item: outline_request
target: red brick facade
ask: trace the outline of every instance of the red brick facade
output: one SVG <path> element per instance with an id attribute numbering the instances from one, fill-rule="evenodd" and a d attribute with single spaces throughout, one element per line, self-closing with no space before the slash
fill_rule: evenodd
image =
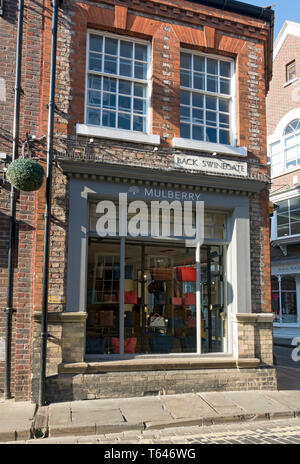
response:
<path id="1" fill-rule="evenodd" d="M 87 28 L 97 29 L 152 41 L 152 76 L 151 133 L 160 135 L 161 143 L 156 154 L 146 146 L 96 139 L 89 155 L 98 162 L 123 164 L 129 167 L 142 166 L 148 168 L 171 169 L 173 156 L 172 139 L 180 136 L 179 128 L 180 90 L 180 47 L 233 58 L 236 64 L 236 124 L 237 146 L 246 146 L 248 150 L 249 179 L 266 183 L 261 192 L 250 195 L 250 213 L 252 304 L 252 312 L 270 312 L 270 263 L 268 207 L 268 178 L 266 135 L 266 110 L 265 99 L 269 84 L 270 25 L 264 21 L 222 10 L 218 10 L 193 2 L 179 0 L 159 1 L 153 0 L 145 2 L 138 0 L 116 2 L 112 0 L 83 2 L 65 0 L 59 14 L 59 23 L 56 88 L 55 145 L 56 152 L 75 160 L 85 159 L 87 140 L 76 136 L 75 123 L 84 123 L 84 112 Z M 21 194 L 18 200 L 18 244 L 14 283 L 13 360 L 12 392 L 17 399 L 29 399 L 30 391 L 32 331 L 32 313 L 41 310 L 41 291 L 42 285 L 44 188 L 39 193 L 27 195 Z M 40 138 L 47 134 L 51 39 L 51 22 L 52 8 L 49 0 L 37 1 L 32 9 L 26 1 L 24 36 L 22 85 L 24 92 L 22 99 L 21 138 L 27 132 Z M 66 280 L 66 261 L 68 222 L 68 178 L 54 167 L 49 295 L 65 294 Z M 7 137 L 0 140 L 0 151 L 11 151 L 15 49 L 12 44 L 16 41 L 16 11 L 11 2 L 6 2 L 7 15 L 0 19 L 0 35 L 5 46 L 4 72 L 7 86 L 7 100 L 0 114 L 0 125 Z M 6 282 L 7 217 L 9 204 L 9 185 L 4 183 L 1 192 L 1 308 L 5 308 Z M 64 305 L 49 305 L 49 311 L 57 312 L 64 309 Z M 4 333 L 4 314 L 0 312 L 0 338 Z M 42 141 L 37 147 L 40 157 L 44 156 Z M 2 386 L 2 363 L 0 360 L 0 390 Z"/>

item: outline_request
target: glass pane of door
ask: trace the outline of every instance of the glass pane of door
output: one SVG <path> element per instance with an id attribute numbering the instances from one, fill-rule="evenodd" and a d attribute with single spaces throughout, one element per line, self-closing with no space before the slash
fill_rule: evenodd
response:
<path id="1" fill-rule="evenodd" d="M 201 296 L 202 302 L 201 306 L 202 312 L 202 353 L 221 352 L 228 350 L 225 342 L 227 329 L 226 322 L 226 308 L 224 294 L 225 287 L 224 284 L 224 254 L 223 247 L 219 246 L 209 246 L 201 248 Z"/>
<path id="2" fill-rule="evenodd" d="M 119 343 L 119 298 L 120 274 L 120 245 L 118 240 L 112 241 L 94 239 L 90 238 L 88 248 L 88 265 L 87 288 L 87 313 L 88 315 L 86 325 L 86 354 L 117 354 L 120 352 Z"/>

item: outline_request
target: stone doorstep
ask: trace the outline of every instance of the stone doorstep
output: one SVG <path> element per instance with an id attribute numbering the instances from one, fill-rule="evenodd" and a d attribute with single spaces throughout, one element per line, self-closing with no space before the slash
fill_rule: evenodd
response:
<path id="1" fill-rule="evenodd" d="M 58 369 L 59 374 L 80 374 L 116 372 L 151 371 L 182 370 L 213 369 L 228 369 L 257 368 L 260 364 L 259 358 L 241 358 L 237 359 L 231 358 L 216 358 L 210 357 L 208 358 L 181 358 L 165 359 L 161 358 L 157 359 L 137 359 L 96 362 L 66 363 L 59 364 Z"/>

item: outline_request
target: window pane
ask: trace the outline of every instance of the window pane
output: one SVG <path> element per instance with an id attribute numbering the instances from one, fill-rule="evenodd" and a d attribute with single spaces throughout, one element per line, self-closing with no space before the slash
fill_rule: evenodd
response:
<path id="1" fill-rule="evenodd" d="M 130 114 L 127 114 L 119 113 L 118 118 L 118 128 L 123 129 L 130 130 L 130 122 L 131 118 Z"/>
<path id="2" fill-rule="evenodd" d="M 147 64 L 138 62 L 135 62 L 134 68 L 135 70 L 134 74 L 136 79 L 147 79 Z"/>
<path id="3" fill-rule="evenodd" d="M 104 77 L 103 80 L 103 90 L 110 92 L 116 92 L 116 86 L 117 80 L 113 78 Z"/>
<path id="4" fill-rule="evenodd" d="M 203 74 L 194 73 L 194 87 L 195 89 L 204 90 L 205 83 L 204 76 Z"/>
<path id="5" fill-rule="evenodd" d="M 135 44 L 135 58 L 136 60 L 147 61 L 147 46 L 145 45 Z"/>
<path id="6" fill-rule="evenodd" d="M 208 128 L 206 130 L 206 141 L 213 143 L 217 143 L 217 131 L 216 129 Z"/>
<path id="7" fill-rule="evenodd" d="M 120 56 L 123 57 L 132 58 L 133 56 L 133 44 L 129 42 L 124 41 L 120 41 Z"/>
<path id="8" fill-rule="evenodd" d="M 295 291 L 296 289 L 296 283 L 294 277 L 289 277 L 285 276 L 287 277 L 282 277 L 281 284 L 281 290 L 286 291 Z"/>
<path id="9" fill-rule="evenodd" d="M 294 210 L 298 210 L 300 207 L 300 197 L 295 197 L 297 198 L 293 198 L 289 200 L 289 204 L 291 211 Z"/>
<path id="10" fill-rule="evenodd" d="M 102 70 L 102 55 L 101 55 L 94 53 L 91 52 L 89 55 L 89 70 L 101 72 Z"/>
<path id="11" fill-rule="evenodd" d="M 204 111 L 202 110 L 197 109 L 193 109 L 192 112 L 192 120 L 193 124 L 204 124 Z"/>
<path id="12" fill-rule="evenodd" d="M 108 127 L 115 127 L 115 125 L 116 117 L 115 119 L 116 114 L 115 112 L 107 111 L 103 111 L 102 120 L 102 125 Z"/>
<path id="13" fill-rule="evenodd" d="M 105 93 L 104 91 L 103 96 L 103 108 L 108 109 L 115 109 L 116 107 L 116 95 L 111 93 Z"/>
<path id="14" fill-rule="evenodd" d="M 105 38 L 105 53 L 112 55 L 117 55 L 118 41 L 118 40 L 110 38 Z"/>
<path id="15" fill-rule="evenodd" d="M 137 99 L 135 97 L 134 102 L 134 111 L 135 113 L 146 114 L 146 104 L 145 100 Z"/>
<path id="16" fill-rule="evenodd" d="M 101 36 L 91 35 L 90 36 L 90 50 L 99 52 L 103 52 L 102 51 L 103 38 Z"/>
<path id="17" fill-rule="evenodd" d="M 119 96 L 119 110 L 129 112 L 131 111 L 131 97 Z"/>
<path id="18" fill-rule="evenodd" d="M 181 52 L 180 61 L 181 68 L 190 69 L 192 68 L 192 55 L 183 53 L 182 54 Z"/>
<path id="19" fill-rule="evenodd" d="M 146 86 L 141 84 L 134 84 L 134 95 L 140 97 L 146 97 Z"/>
<path id="20" fill-rule="evenodd" d="M 132 86 L 131 82 L 120 80 L 119 83 L 119 92 L 120 94 L 131 95 L 132 87 Z"/>
<path id="21" fill-rule="evenodd" d="M 117 58 L 110 56 L 106 55 L 105 57 L 104 66 L 104 71 L 105 73 L 116 74 L 117 72 Z"/>
<path id="22" fill-rule="evenodd" d="M 203 57 L 198 56 L 194 55 L 194 70 L 196 71 L 205 72 L 205 58 Z"/>
<path id="23" fill-rule="evenodd" d="M 203 108 L 204 108 L 204 96 L 200 94 L 193 93 L 192 96 L 192 104 L 194 107 Z"/>
<path id="24" fill-rule="evenodd" d="M 185 107 L 181 106 L 180 109 L 180 121 L 185 122 L 190 122 L 190 109 L 189 107 Z"/>
<path id="25" fill-rule="evenodd" d="M 206 108 L 210 110 L 216 110 L 217 108 L 217 98 L 215 97 L 206 96 Z"/>
<path id="26" fill-rule="evenodd" d="M 142 117 L 138 116 L 134 116 L 133 121 L 133 129 L 134 131 L 138 131 L 145 132 L 146 130 L 146 119 Z"/>
<path id="27" fill-rule="evenodd" d="M 230 133 L 229 131 L 221 130 L 219 132 L 219 142 L 220 144 L 224 144 L 229 145 L 230 143 Z"/>
<path id="28" fill-rule="evenodd" d="M 220 82 L 220 93 L 230 95 L 230 81 L 226 79 L 222 79 L 221 77 Z"/>
<path id="29" fill-rule="evenodd" d="M 278 237 L 288 236 L 290 235 L 289 231 L 289 227 L 287 226 L 282 226 L 278 227 Z"/>
<path id="30" fill-rule="evenodd" d="M 95 109 L 89 108 L 87 110 L 87 123 L 93 125 L 100 125 L 100 111 Z"/>
<path id="31" fill-rule="evenodd" d="M 88 105 L 92 106 L 96 106 L 100 107 L 101 105 L 101 93 L 96 91 L 88 91 Z"/>
<path id="32" fill-rule="evenodd" d="M 120 59 L 120 75 L 130 77 L 132 77 L 132 62 L 133 61 L 121 58 Z"/>
<path id="33" fill-rule="evenodd" d="M 180 93 L 180 104 L 186 105 L 190 105 L 190 92 L 182 91 Z"/>
<path id="34" fill-rule="evenodd" d="M 197 140 L 199 140 L 203 141 L 204 139 L 204 128 L 201 126 L 193 126 L 192 131 L 192 139 Z"/>
<path id="35" fill-rule="evenodd" d="M 208 76 L 207 79 L 207 91 L 212 92 L 218 92 L 218 78 L 216 77 Z"/>
<path id="36" fill-rule="evenodd" d="M 97 90 L 101 90 L 101 77 L 92 76 L 88 76 L 88 88 L 97 89 Z"/>
<path id="37" fill-rule="evenodd" d="M 291 235 L 296 235 L 300 234 L 300 222 L 292 222 L 291 225 Z"/>
<path id="38" fill-rule="evenodd" d="M 190 138 L 190 125 L 184 124 L 180 124 L 180 136 L 183 138 Z"/>
<path id="39" fill-rule="evenodd" d="M 208 74 L 212 74 L 217 75 L 218 73 L 218 61 L 213 59 L 207 59 L 207 72 Z"/>
<path id="40" fill-rule="evenodd" d="M 181 77 L 181 86 L 186 87 L 192 87 L 192 73 L 188 71 L 181 71 L 180 75 Z"/>
<path id="41" fill-rule="evenodd" d="M 217 114 L 215 112 L 207 111 L 206 112 L 206 121 L 207 125 L 212 126 L 216 126 L 217 124 Z"/>
<path id="42" fill-rule="evenodd" d="M 221 112 L 225 112 L 229 113 L 229 102 L 227 100 L 219 99 L 219 111 Z"/>
<path id="43" fill-rule="evenodd" d="M 230 77 L 230 63 L 226 62 L 220 61 L 220 75 L 226 77 Z"/>
<path id="44" fill-rule="evenodd" d="M 220 127 L 225 128 L 229 128 L 229 115 L 224 114 L 220 113 L 219 116 L 219 123 Z"/>

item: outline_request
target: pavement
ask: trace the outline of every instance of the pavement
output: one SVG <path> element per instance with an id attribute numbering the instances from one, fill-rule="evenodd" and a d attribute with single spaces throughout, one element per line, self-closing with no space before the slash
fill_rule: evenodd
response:
<path id="1" fill-rule="evenodd" d="M 204 428 L 221 424 L 231 426 L 238 424 L 242 425 L 256 421 L 268 421 L 284 419 L 295 419 L 295 423 L 300 420 L 300 362 L 294 362 L 291 355 L 293 347 L 287 344 L 275 345 L 278 391 L 199 392 L 194 394 L 150 396 L 135 398 L 107 399 L 76 401 L 60 403 L 55 403 L 39 408 L 34 404 L 29 402 L 15 402 L 15 400 L 0 400 L 0 443 L 22 443 L 30 441 L 37 443 L 46 443 L 59 437 L 71 440 L 71 437 L 108 436 L 115 434 L 123 435 L 150 434 L 157 431 L 180 430 L 184 427 Z"/>
<path id="2" fill-rule="evenodd" d="M 190 394 L 133 398 L 91 400 L 56 403 L 40 408 L 29 402 L 16 402 L 12 400 L 0 402 L 0 442 L 19 442 L 34 439 L 42 443 L 44 438 L 80 436 L 103 435 L 133 431 L 138 432 L 190 426 L 204 426 L 261 420 L 291 419 L 300 417 L 300 390 L 290 390 L 288 391 L 252 391 L 196 393 Z"/>

